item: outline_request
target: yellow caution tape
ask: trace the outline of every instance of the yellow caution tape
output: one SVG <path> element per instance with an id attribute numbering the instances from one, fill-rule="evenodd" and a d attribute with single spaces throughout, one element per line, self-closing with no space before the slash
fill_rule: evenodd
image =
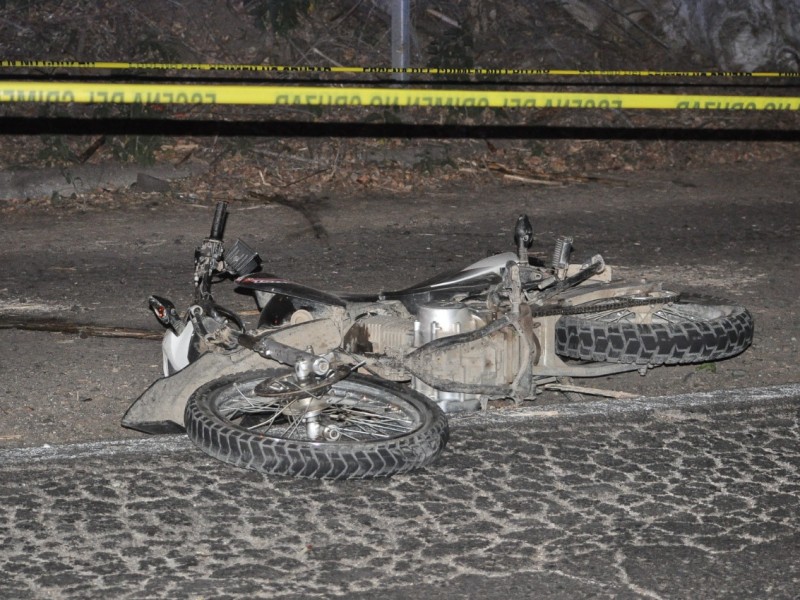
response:
<path id="1" fill-rule="evenodd" d="M 396 68 L 392 67 L 326 66 L 289 66 L 254 64 L 180 63 L 148 63 L 124 62 L 25 60 L 1 60 L 0 68 L 53 69 L 165 70 L 176 71 L 217 71 L 317 73 L 409 74 L 432 75 L 467 75 L 518 76 L 644 77 L 667 78 L 710 78 L 714 77 L 737 78 L 800 78 L 800 72 L 690 71 L 628 70 L 599 70 L 484 68 L 447 68 L 425 67 Z"/>
<path id="2" fill-rule="evenodd" d="M 413 88 L 254 85 L 115 83 L 0 81 L 0 102 L 159 104 L 297 105 L 333 106 L 462 107 L 624 109 L 647 109 L 670 110 L 694 109 L 709 110 L 800 110 L 800 97 L 707 95 L 585 93 L 534 91 L 501 91 L 458 89 L 449 90 Z"/>

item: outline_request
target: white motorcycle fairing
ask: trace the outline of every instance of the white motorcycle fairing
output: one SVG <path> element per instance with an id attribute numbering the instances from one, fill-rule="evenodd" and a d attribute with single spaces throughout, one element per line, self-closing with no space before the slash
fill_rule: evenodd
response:
<path id="1" fill-rule="evenodd" d="M 194 335 L 194 327 L 191 321 L 188 321 L 178 336 L 172 330 L 167 330 L 162 341 L 163 372 L 165 376 L 169 376 L 187 367 L 190 363 L 189 355 L 192 339 Z"/>

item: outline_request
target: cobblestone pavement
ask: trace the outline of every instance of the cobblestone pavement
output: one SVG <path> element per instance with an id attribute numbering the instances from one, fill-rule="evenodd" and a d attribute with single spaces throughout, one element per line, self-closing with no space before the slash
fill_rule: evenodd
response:
<path id="1" fill-rule="evenodd" d="M 379 481 L 328 482 L 267 478 L 212 461 L 179 436 L 1 452 L 0 598 L 232 598 L 255 597 L 442 598 L 446 597 L 797 598 L 800 582 L 800 385 L 743 392 L 722 392 L 644 401 L 612 401 L 495 411 L 454 422 L 449 446 L 439 461 L 426 471 Z"/>

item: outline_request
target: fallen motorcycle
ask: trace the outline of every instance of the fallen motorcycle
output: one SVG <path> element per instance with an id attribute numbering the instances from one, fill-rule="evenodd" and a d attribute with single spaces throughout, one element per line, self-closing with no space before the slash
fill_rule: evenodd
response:
<path id="1" fill-rule="evenodd" d="M 571 263 L 572 238 L 560 237 L 548 261 L 532 257 L 533 229 L 527 216 L 519 217 L 514 232 L 516 251 L 490 256 L 456 272 L 447 273 L 402 290 L 368 295 L 338 295 L 261 273 L 259 255 L 239 239 L 227 250 L 222 242 L 228 206 L 219 203 L 209 235 L 195 251 L 194 302 L 182 315 L 168 299 L 151 295 L 149 305 L 166 330 L 162 345 L 164 375 L 134 402 L 123 417 L 123 426 L 149 433 L 185 432 L 203 451 L 223 461 L 266 473 L 318 478 L 383 477 L 427 465 L 439 455 L 448 440 L 447 413 L 478 410 L 494 399 L 511 399 L 518 403 L 549 389 L 574 393 L 588 390 L 570 384 L 572 378 L 588 378 L 659 366 L 717 361 L 737 355 L 750 345 L 755 327 L 749 311 L 733 303 L 686 296 L 663 289 L 662 283 L 627 283 L 614 280 L 611 269 L 598 254 L 581 263 Z M 259 311 L 258 325 L 249 329 L 240 315 L 214 302 L 211 282 L 228 277 L 255 298 Z"/>

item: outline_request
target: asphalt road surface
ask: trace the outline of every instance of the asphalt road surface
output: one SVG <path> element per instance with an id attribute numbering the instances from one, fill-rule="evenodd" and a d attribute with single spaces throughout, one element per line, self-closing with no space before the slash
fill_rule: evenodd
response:
<path id="1" fill-rule="evenodd" d="M 535 248 L 546 257 L 557 234 L 574 235 L 579 257 L 599 252 L 627 278 L 649 277 L 666 281 L 669 287 L 726 296 L 747 305 L 756 318 L 756 341 L 742 356 L 707 367 L 680 367 L 596 380 L 591 384 L 641 394 L 642 400 L 569 405 L 552 396 L 518 410 L 508 408 L 454 423 L 451 442 L 441 459 L 426 471 L 385 481 L 334 483 L 273 479 L 227 467 L 194 450 L 183 438 L 147 438 L 118 426 L 126 407 L 160 372 L 158 342 L 0 329 L 0 478 L 4 510 L 0 512 L 0 597 L 305 597 L 309 596 L 406 597 L 796 597 L 798 588 L 798 354 L 800 334 L 800 208 L 795 198 L 798 169 L 792 164 L 724 167 L 705 171 L 625 174 L 610 181 L 560 188 L 504 186 L 486 190 L 457 189 L 421 197 L 308 198 L 302 212 L 282 205 L 233 205 L 228 237 L 241 236 L 269 259 L 267 270 L 329 289 L 351 291 L 397 288 L 511 246 L 511 231 L 518 213 L 528 212 L 538 233 Z M 0 237 L 0 316 L 43 315 L 91 324 L 157 329 L 144 300 L 157 291 L 184 307 L 190 298 L 193 249 L 208 230 L 213 207 L 150 197 L 125 210 L 4 213 Z M 251 307 L 249 298 L 223 290 L 219 298 L 236 309 Z M 649 407 L 653 397 L 682 394 Z"/>
<path id="2" fill-rule="evenodd" d="M 386 480 L 327 482 L 273 478 L 228 467 L 201 454 L 183 436 L 2 451 L 0 596 L 7 598 L 296 598 L 319 597 L 374 598 L 796 598 L 800 583 L 800 385 L 744 393 L 724 392 L 636 401 L 606 401 L 518 411 L 491 411 L 454 422 L 450 447 L 430 469 Z"/>

